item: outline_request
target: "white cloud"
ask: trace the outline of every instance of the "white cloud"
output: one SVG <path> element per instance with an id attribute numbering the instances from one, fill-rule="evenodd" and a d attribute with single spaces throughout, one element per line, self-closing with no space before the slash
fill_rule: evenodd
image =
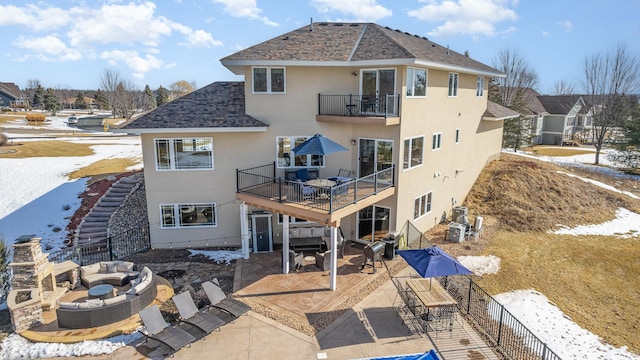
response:
<path id="1" fill-rule="evenodd" d="M 0 5 L 0 26 L 6 26 L 17 25 L 26 27 L 31 30 L 35 31 L 52 30 L 64 26 L 72 21 L 72 17 L 63 9 L 51 7 L 45 8 L 39 5 L 28 4 L 23 7 L 19 7 L 12 5 Z"/>
<path id="2" fill-rule="evenodd" d="M 354 0 L 350 1 L 340 0 L 312 0 L 311 5 L 315 7 L 319 13 L 327 13 L 335 11 L 348 14 L 354 17 L 359 21 L 375 21 L 392 15 L 392 11 L 378 4 L 376 0 Z"/>
<path id="3" fill-rule="evenodd" d="M 58 37 L 51 35 L 47 36 L 41 37 L 28 37 L 20 36 L 11 44 L 34 53 L 33 55 L 29 54 L 23 56 L 22 61 L 34 57 L 43 61 L 54 61 L 77 60 L 81 59 L 83 57 L 81 52 L 76 49 L 68 48 Z"/>
<path id="4" fill-rule="evenodd" d="M 511 6 L 517 4 L 517 0 L 421 0 L 421 2 L 427 4 L 419 8 L 408 12 L 409 16 L 428 22 L 445 22 L 426 34 L 433 37 L 444 36 L 458 35 L 487 36 L 494 36 L 502 32 L 496 29 L 496 24 L 503 21 L 517 19 L 517 15 Z"/>
<path id="5" fill-rule="evenodd" d="M 187 37 L 188 42 L 179 43 L 181 45 L 185 45 L 189 47 L 202 47 L 221 46 L 223 45 L 221 41 L 213 39 L 211 34 L 202 30 L 197 30 L 190 33 Z"/>
<path id="6" fill-rule="evenodd" d="M 234 17 L 244 17 L 255 20 L 258 20 L 269 26 L 278 26 L 278 24 L 261 15 L 262 10 L 257 7 L 256 0 L 213 0 L 214 3 L 220 4 L 224 5 L 224 11 L 228 13 Z"/>
<path id="7" fill-rule="evenodd" d="M 550 36 L 552 34 L 548 31 L 544 31 L 544 29 L 541 33 L 542 35 L 546 37 L 546 36 Z"/>
<path id="8" fill-rule="evenodd" d="M 572 22 L 568 20 L 563 21 L 557 23 L 557 24 L 564 28 L 567 31 L 572 31 Z"/>
<path id="9" fill-rule="evenodd" d="M 164 63 L 164 62 L 151 54 L 147 54 L 141 57 L 136 50 L 113 50 L 111 51 L 105 51 L 101 53 L 100 58 L 107 60 L 111 65 L 115 66 L 123 63 L 133 70 L 132 76 L 138 79 L 144 78 L 144 74 L 152 70 L 166 69 L 175 66 L 173 63 L 169 64 Z"/>

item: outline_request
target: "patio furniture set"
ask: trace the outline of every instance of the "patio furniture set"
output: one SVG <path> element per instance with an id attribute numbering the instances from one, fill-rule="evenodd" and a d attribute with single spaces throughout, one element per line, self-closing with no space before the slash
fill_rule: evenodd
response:
<path id="1" fill-rule="evenodd" d="M 238 300 L 226 296 L 216 279 L 202 283 L 202 287 L 210 303 L 211 304 L 199 309 L 188 291 L 175 295 L 172 299 L 180 315 L 180 322 L 175 326 L 171 326 L 166 323 L 157 305 L 153 305 L 138 311 L 145 329 L 140 331 L 148 340 L 154 340 L 164 345 L 174 352 L 196 340 L 195 336 L 190 333 L 189 328 L 196 329 L 203 337 L 214 331 L 219 329 L 226 324 L 233 321 L 250 310 L 249 306 Z"/>
<path id="2" fill-rule="evenodd" d="M 310 227 L 297 227 L 289 229 L 289 258 L 290 270 L 295 271 L 312 262 L 322 271 L 328 270 L 330 265 L 331 244 L 330 231 L 330 227 L 316 226 Z M 338 227 L 337 252 L 337 257 L 340 259 L 344 257 L 344 250 L 346 242 L 344 236 L 340 227 Z M 311 255 L 308 261 L 302 251 L 309 250 L 314 251 L 314 255 Z"/>
<path id="3" fill-rule="evenodd" d="M 114 323 L 128 318 L 149 305 L 157 296 L 156 280 L 151 270 L 144 267 L 137 277 L 138 272 L 133 270 L 133 263 L 120 262 L 122 271 L 100 273 L 100 271 L 94 273 L 94 269 L 106 268 L 105 262 L 81 267 L 81 282 L 88 285 L 87 300 L 80 302 L 60 302 L 56 310 L 56 314 L 59 327 L 74 329 L 96 327 Z M 130 284 L 129 290 L 119 292 L 115 287 L 121 287 Z M 132 280 L 134 275 L 138 278 Z"/>

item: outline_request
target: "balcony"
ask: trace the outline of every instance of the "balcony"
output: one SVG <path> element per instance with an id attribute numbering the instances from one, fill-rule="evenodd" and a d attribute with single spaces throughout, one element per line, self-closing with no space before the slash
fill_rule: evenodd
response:
<path id="1" fill-rule="evenodd" d="M 271 211 L 324 224 L 334 224 L 344 217 L 393 195 L 395 191 L 394 174 L 395 170 L 393 166 L 366 176 L 330 186 L 313 186 L 275 176 L 276 167 L 275 163 L 236 171 L 237 181 L 237 200 L 244 201 L 247 205 Z"/>
<path id="2" fill-rule="evenodd" d="M 400 121 L 399 114 L 400 95 L 375 96 L 359 95 L 324 95 L 320 94 L 318 104 L 318 114 L 315 119 L 320 122 L 334 122 L 369 125 L 398 125 Z"/>

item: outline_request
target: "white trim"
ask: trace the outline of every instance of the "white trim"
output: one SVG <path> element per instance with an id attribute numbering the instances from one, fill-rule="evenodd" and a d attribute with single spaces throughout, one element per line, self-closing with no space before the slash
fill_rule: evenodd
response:
<path id="1" fill-rule="evenodd" d="M 424 134 L 404 138 L 402 142 L 403 147 L 402 162 L 402 167 L 401 171 L 406 171 L 423 166 L 424 164 L 424 159 L 425 155 L 424 152 L 425 138 Z M 413 144 L 413 140 L 418 138 L 422 138 L 422 146 L 420 158 L 421 162 L 417 165 L 411 166 L 411 160 L 412 158 L 411 153 L 411 149 Z M 406 149 L 405 142 L 409 139 L 409 150 L 408 167 L 404 168 L 404 157 Z"/>
<path id="2" fill-rule="evenodd" d="M 159 224 L 161 229 L 165 230 L 184 229 L 216 228 L 218 227 L 218 223 L 217 204 L 214 202 L 195 202 L 193 203 L 160 203 L 159 205 L 160 219 Z M 212 224 L 204 224 L 200 225 L 186 226 L 182 225 L 182 219 L 179 218 L 180 207 L 184 207 L 187 206 L 191 206 L 196 207 L 196 213 L 198 206 L 202 206 L 211 207 L 213 212 L 212 219 L 213 219 Z M 164 221 L 163 206 L 173 206 L 173 212 L 174 220 L 175 226 L 164 226 Z"/>
<path id="3" fill-rule="evenodd" d="M 458 96 L 458 92 L 460 79 L 459 73 L 455 72 L 449 72 L 448 77 L 448 97 L 450 98 L 454 98 Z M 454 75 L 454 79 L 455 87 L 451 88 L 451 81 L 452 75 Z"/>
<path id="4" fill-rule="evenodd" d="M 437 132 L 432 134 L 432 149 L 430 150 L 435 151 L 440 150 L 442 147 L 442 132 Z M 435 147 L 434 149 L 434 136 L 437 136 L 438 138 L 437 144 L 438 142 L 438 147 Z"/>
<path id="5" fill-rule="evenodd" d="M 198 127 L 196 128 L 159 128 L 137 129 L 114 129 L 109 130 L 116 133 L 139 134 L 147 134 L 156 133 L 160 134 L 175 133 L 236 133 L 253 132 L 265 132 L 268 128 L 266 127 Z"/>
<path id="6" fill-rule="evenodd" d="M 414 199 L 414 207 L 413 205 L 414 213 L 414 220 L 417 220 L 423 217 L 431 212 L 433 207 L 433 190 L 431 190 L 427 192 L 422 194 L 415 198 Z M 425 212 L 420 214 L 416 217 L 415 214 L 415 205 L 416 200 L 420 200 L 419 207 L 422 208 L 422 200 L 423 196 L 425 200 L 424 204 Z"/>
<path id="7" fill-rule="evenodd" d="M 251 88 L 252 94 L 257 95 L 286 95 L 286 66 L 251 66 Z M 272 69 L 283 69 L 283 91 L 279 91 L 275 92 L 271 90 L 271 79 Z M 254 81 L 254 69 L 266 69 L 266 79 L 267 91 L 256 91 Z"/>
<path id="8" fill-rule="evenodd" d="M 495 78 L 506 78 L 506 74 L 496 70 L 495 72 L 486 70 L 482 70 L 431 61 L 412 58 L 406 59 L 373 60 L 351 61 L 307 61 L 285 60 L 227 60 L 221 61 L 221 64 L 237 75 L 245 75 L 245 66 L 282 66 L 319 67 L 344 67 L 348 68 L 359 67 L 402 66 L 416 65 L 438 70 L 451 71 L 475 75 L 482 75 Z"/>
<path id="9" fill-rule="evenodd" d="M 428 69 L 424 68 L 411 67 L 407 67 L 407 75 L 408 75 L 410 71 L 412 72 L 412 83 L 411 90 L 412 88 L 412 93 L 415 93 L 415 74 L 416 70 L 421 70 L 425 72 L 425 94 L 423 95 L 413 95 L 415 94 L 409 95 L 407 93 L 409 88 L 409 84 L 407 82 L 406 87 L 407 89 L 404 94 L 407 99 L 418 98 L 427 98 L 428 94 L 428 88 L 429 84 L 428 77 L 429 72 Z M 408 76 L 406 78 L 406 80 L 408 80 Z"/>

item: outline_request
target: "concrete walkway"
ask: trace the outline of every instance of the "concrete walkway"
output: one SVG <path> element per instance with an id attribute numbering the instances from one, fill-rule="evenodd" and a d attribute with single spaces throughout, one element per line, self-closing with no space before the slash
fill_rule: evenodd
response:
<path id="1" fill-rule="evenodd" d="M 308 336 L 252 311 L 224 327 L 174 354 L 172 358 L 190 360 L 203 358 L 238 359 L 256 360 L 261 359 L 357 359 L 405 354 L 423 353 L 434 348 L 442 359 L 498 359 L 489 346 L 484 343 L 477 333 L 459 316 L 452 332 L 431 333 L 427 335 L 413 334 L 397 314 L 394 304 L 397 300 L 395 287 L 390 280 L 384 284 L 315 336 Z M 145 359 L 144 353 L 149 354 L 150 358 L 163 358 L 170 355 L 149 353 L 148 349 L 156 344 L 151 342 L 140 344 L 137 350 L 134 346 L 128 346 L 108 356 L 102 356 L 101 359 Z"/>

